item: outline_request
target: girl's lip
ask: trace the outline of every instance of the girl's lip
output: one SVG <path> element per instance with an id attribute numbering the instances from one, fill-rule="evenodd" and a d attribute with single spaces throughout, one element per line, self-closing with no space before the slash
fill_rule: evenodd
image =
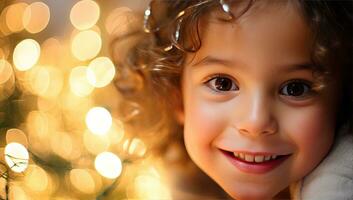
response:
<path id="1" fill-rule="evenodd" d="M 265 162 L 260 163 L 250 162 L 245 161 L 235 157 L 232 152 L 225 151 L 221 150 L 221 151 L 231 163 L 232 164 L 238 169 L 243 172 L 247 173 L 260 174 L 266 173 L 274 169 L 280 165 L 291 156 L 291 154 L 287 155 L 283 155 L 274 160 L 270 160 Z"/>

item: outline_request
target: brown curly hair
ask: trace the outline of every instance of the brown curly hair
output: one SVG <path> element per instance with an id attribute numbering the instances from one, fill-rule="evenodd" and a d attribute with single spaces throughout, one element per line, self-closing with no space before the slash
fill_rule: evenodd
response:
<path id="1" fill-rule="evenodd" d="M 177 0 L 173 1 L 153 0 L 151 4 L 150 15 L 147 22 L 145 18 L 145 31 L 143 25 L 143 19 L 141 15 L 139 26 L 127 34 L 115 38 L 112 42 L 111 53 L 117 67 L 118 73 L 115 84 L 118 89 L 124 96 L 126 101 L 131 101 L 140 105 L 141 114 L 128 122 L 136 134 L 146 139 L 150 144 L 151 150 L 155 150 L 160 153 L 164 153 L 173 144 L 182 143 L 181 127 L 176 121 L 173 108 L 180 105 L 180 81 L 186 54 L 192 52 L 196 52 L 201 46 L 199 25 L 200 18 L 212 9 L 222 9 L 219 1 L 215 0 Z M 337 129 L 344 124 L 351 124 L 352 112 L 352 1 L 312 1 L 298 0 L 293 2 L 298 5 L 315 38 L 313 43 L 312 60 L 316 77 L 321 80 L 323 84 L 327 81 L 336 81 L 332 78 L 334 73 L 340 73 L 342 96 L 338 116 Z M 236 4 L 240 10 L 236 13 L 231 13 L 234 17 L 230 19 L 226 17 L 218 20 L 227 21 L 236 20 L 258 3 L 265 3 L 264 1 L 248 0 L 230 0 L 226 2 L 230 5 Z"/>

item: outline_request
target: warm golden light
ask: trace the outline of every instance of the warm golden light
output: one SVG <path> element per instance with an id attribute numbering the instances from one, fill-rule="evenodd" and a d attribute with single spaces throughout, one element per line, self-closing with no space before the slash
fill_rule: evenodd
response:
<path id="1" fill-rule="evenodd" d="M 115 67 L 112 61 L 107 57 L 100 57 L 91 61 L 88 67 L 87 76 L 89 83 L 95 87 L 100 88 L 105 86 L 109 84 L 113 79 L 115 75 Z"/>
<path id="2" fill-rule="evenodd" d="M 0 189 L 0 198 L 22 200 L 69 200 L 110 198 L 142 199 L 155 198 L 169 199 L 167 193 L 156 170 L 152 173 L 140 173 L 144 168 L 151 166 L 147 162 L 155 160 L 147 154 L 147 147 L 142 138 L 134 138 L 130 122 L 141 114 L 142 108 L 133 100 L 127 100 L 112 83 L 115 76 L 120 80 L 118 89 L 142 89 L 144 83 L 141 75 L 132 75 L 127 79 L 120 75 L 109 53 L 111 41 L 105 41 L 107 36 L 113 39 L 118 35 L 124 34 L 133 29 L 140 20 L 132 9 L 125 7 L 114 8 L 110 1 L 87 0 L 63 1 L 30 1 L 26 0 L 0 1 L 0 123 L 3 146 L 0 151 L 3 157 L 3 165 L 0 165 Z M 121 58 L 125 56 L 128 41 L 111 50 L 113 54 Z M 129 196 L 126 191 L 127 186 L 138 196 Z M 147 188 L 150 192 L 141 189 L 143 184 L 151 184 Z M 123 168 L 127 162 L 127 167 L 122 178 Z M 138 23 L 140 30 L 142 24 Z M 135 180 L 139 175 L 143 176 Z"/>
<path id="3" fill-rule="evenodd" d="M 74 188 L 83 193 L 90 194 L 94 193 L 96 188 L 96 185 L 94 179 L 88 171 L 89 170 L 81 169 L 72 169 L 69 175 L 71 184 L 75 187 Z"/>
<path id="4" fill-rule="evenodd" d="M 122 25 L 123 27 L 128 20 L 129 19 L 125 17 L 128 16 L 125 14 L 133 12 L 132 11 L 130 8 L 126 7 L 120 7 L 113 10 L 106 19 L 105 23 L 105 27 L 108 34 L 111 34 Z"/>
<path id="5" fill-rule="evenodd" d="M 50 82 L 50 76 L 49 72 L 46 68 L 42 67 L 38 67 L 38 68 L 34 70 L 29 73 L 29 80 L 31 88 L 35 94 L 42 95 L 48 90 Z"/>
<path id="6" fill-rule="evenodd" d="M 30 189 L 35 192 L 42 192 L 46 191 L 49 185 L 50 178 L 49 177 L 45 170 L 44 170 L 40 167 L 36 165 L 29 165 L 29 166 L 24 179 L 26 186 Z"/>
<path id="7" fill-rule="evenodd" d="M 86 116 L 88 111 L 92 108 L 93 104 L 93 102 L 92 98 L 82 97 L 80 97 L 76 95 L 71 92 L 66 92 L 61 96 L 60 101 L 60 105 L 62 109 L 66 111 L 67 115 L 66 116 L 69 121 L 77 126 L 79 124 L 82 129 L 82 133 L 87 127 L 86 124 L 81 122 L 85 122 Z"/>
<path id="8" fill-rule="evenodd" d="M 137 20 L 138 20 L 130 8 L 126 7 L 120 7 L 115 9 L 110 13 L 105 22 L 105 26 L 107 33 L 115 36 L 119 36 L 124 34 L 128 32 L 133 26 L 134 25 L 136 25 Z"/>
<path id="9" fill-rule="evenodd" d="M 135 194 L 137 198 L 152 199 L 172 199 L 171 196 L 170 192 L 167 187 L 163 185 L 161 181 L 157 177 L 150 175 L 141 175 L 136 178 L 134 183 L 135 187 L 136 194 Z"/>
<path id="10" fill-rule="evenodd" d="M 97 32 L 90 30 L 86 30 L 88 31 L 83 31 L 76 34 L 73 39 L 72 41 L 71 48 L 72 53 L 76 59 L 83 61 L 88 60 L 94 58 L 100 52 L 102 44 L 102 41 L 100 36 Z"/>
<path id="11" fill-rule="evenodd" d="M 62 73 L 63 72 L 58 69 L 50 66 L 36 66 L 36 68 L 31 71 L 28 72 L 28 81 L 30 85 L 31 90 L 33 93 L 43 97 L 52 98 L 54 98 L 58 96 L 62 89 L 64 82 L 64 78 Z"/>
<path id="12" fill-rule="evenodd" d="M 6 53 L 5 52 L 1 47 L 0 50 L 0 59 L 6 59 L 7 57 Z"/>
<path id="13" fill-rule="evenodd" d="M 49 132 L 49 125 L 50 127 L 49 121 L 50 121 L 49 117 L 45 112 L 37 111 L 31 111 L 27 116 L 27 126 L 30 136 L 33 134 L 35 136 L 41 138 L 45 138 L 45 140 Z"/>
<path id="14" fill-rule="evenodd" d="M 28 196 L 27 196 L 25 191 L 21 187 L 17 185 L 13 185 L 10 190 L 9 197 L 8 199 L 23 200 L 30 200 Z"/>
<path id="15" fill-rule="evenodd" d="M 73 140 L 70 136 L 70 135 L 63 132 L 57 132 L 59 133 L 54 133 L 50 138 L 50 142 L 53 152 L 60 156 L 61 157 L 68 160 L 72 157 L 72 153 L 74 148 Z"/>
<path id="16" fill-rule="evenodd" d="M 58 56 L 59 55 L 63 55 L 63 49 L 64 51 L 63 44 L 56 38 L 52 37 L 47 39 L 42 43 L 41 47 L 42 51 L 41 61 L 42 61 L 47 64 L 57 64 L 61 62 L 63 60 L 61 59 L 57 60 Z"/>
<path id="17" fill-rule="evenodd" d="M 26 39 L 21 41 L 21 42 L 17 44 L 14 50 L 13 57 L 13 61 L 16 68 L 21 71 L 25 71 L 29 69 L 35 65 L 39 58 L 40 54 L 40 45 L 35 40 L 31 39 Z"/>
<path id="18" fill-rule="evenodd" d="M 45 3 L 41 2 L 35 2 L 31 4 L 25 9 L 25 11 L 23 17 L 23 23 L 26 30 L 31 33 L 36 33 L 40 32 L 45 29 L 49 22 L 50 18 L 50 12 L 49 8 Z"/>
<path id="19" fill-rule="evenodd" d="M 0 85 L 6 82 L 14 75 L 13 72 L 11 64 L 7 61 L 3 59 L 0 59 Z"/>
<path id="20" fill-rule="evenodd" d="M 5 100 L 12 95 L 15 90 L 16 87 L 15 82 L 15 75 L 13 71 L 11 66 L 6 60 L 0 59 L 0 101 Z M 0 118 L 1 120 L 1 115 Z"/>
<path id="21" fill-rule="evenodd" d="M 72 68 L 69 79 L 70 87 L 71 90 L 75 95 L 84 97 L 85 96 L 90 95 L 94 88 L 91 84 L 89 84 L 87 77 L 87 67 L 81 66 Z"/>
<path id="22" fill-rule="evenodd" d="M 6 14 L 6 22 L 8 29 L 12 32 L 18 32 L 23 30 L 24 29 L 23 20 L 24 11 L 25 11 L 28 5 L 29 4 L 22 2 L 18 2 L 20 3 L 16 3 L 9 6 L 7 11 Z"/>
<path id="23" fill-rule="evenodd" d="M 78 2 L 72 7 L 70 14 L 70 20 L 74 27 L 80 30 L 85 30 L 90 28 L 95 25 L 99 18 L 100 14 L 100 10 L 99 6 L 95 1 L 89 0 L 82 0 Z"/>
<path id="24" fill-rule="evenodd" d="M 23 131 L 19 129 L 14 128 L 12 129 L 7 130 L 6 135 L 6 143 L 9 144 L 14 142 L 17 143 L 21 144 L 26 147 L 28 147 L 28 140 L 26 135 Z"/>
<path id="25" fill-rule="evenodd" d="M 59 107 L 59 102 L 55 99 L 51 99 L 40 97 L 38 97 L 37 102 L 37 106 L 38 110 L 43 111 L 55 111 L 53 112 L 60 110 Z"/>
<path id="26" fill-rule="evenodd" d="M 83 142 L 86 149 L 91 153 L 95 155 L 107 150 L 110 144 L 109 138 L 104 136 L 92 134 L 91 132 L 87 131 L 86 131 L 83 136 Z"/>
<path id="27" fill-rule="evenodd" d="M 27 150 L 22 144 L 16 143 L 9 143 L 11 144 L 7 144 L 5 148 L 5 160 L 7 164 L 11 169 L 13 171 L 19 173 L 25 171 L 28 166 L 29 154 Z"/>
<path id="28" fill-rule="evenodd" d="M 122 169 L 122 164 L 120 158 L 114 154 L 110 152 L 103 152 L 96 157 L 95 162 L 95 167 L 99 174 L 100 174 L 104 177 L 108 178 L 109 179 L 114 179 L 121 175 Z"/>
<path id="29" fill-rule="evenodd" d="M 111 127 L 112 123 L 112 118 L 110 113 L 109 112 L 109 111 L 102 107 L 95 107 L 91 109 L 90 109 L 87 114 L 86 117 L 86 124 L 89 130 L 93 133 L 99 135 L 103 135 L 107 133 Z"/>
<path id="30" fill-rule="evenodd" d="M 134 139 L 128 139 L 124 142 L 123 147 L 124 151 L 125 151 L 129 154 L 134 156 L 141 157 L 145 154 L 147 149 L 146 146 L 143 141 L 137 138 L 132 138 Z"/>
<path id="31" fill-rule="evenodd" d="M 7 11 L 8 11 L 10 6 L 8 6 L 6 7 L 1 10 L 0 21 L 0 35 L 3 36 L 7 36 L 11 34 L 12 34 L 12 33 L 11 29 L 10 31 L 6 23 L 6 21 Z"/>
<path id="32" fill-rule="evenodd" d="M 109 137 L 111 144 L 118 144 L 123 138 L 125 134 L 124 125 L 120 120 L 118 120 L 114 119 L 112 125 L 112 126 L 108 133 L 108 137 Z"/>

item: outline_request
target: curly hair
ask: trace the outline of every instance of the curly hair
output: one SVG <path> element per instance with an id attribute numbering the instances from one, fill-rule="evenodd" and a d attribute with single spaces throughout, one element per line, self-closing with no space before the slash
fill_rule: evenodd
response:
<path id="1" fill-rule="evenodd" d="M 216 9 L 222 9 L 222 4 L 216 0 L 191 0 L 187 1 L 183 0 L 169 1 L 153 0 L 147 14 L 149 14 L 148 18 L 145 17 L 145 31 L 143 25 L 143 16 L 140 20 L 140 26 L 127 34 L 116 38 L 112 42 L 112 55 L 119 72 L 115 82 L 118 89 L 124 96 L 127 101 L 133 101 L 140 105 L 142 111 L 140 116 L 130 121 L 137 133 L 148 136 L 147 140 L 153 143 L 151 149 L 163 153 L 174 143 L 182 143 L 181 126 L 177 123 L 172 109 L 180 104 L 180 82 L 186 55 L 188 53 L 196 52 L 201 46 L 200 31 L 199 26 L 200 18 L 210 11 Z M 340 74 L 342 95 L 337 121 L 337 129 L 344 124 L 351 124 L 352 112 L 352 12 L 352 1 L 312 1 L 299 0 L 291 2 L 297 4 L 311 30 L 314 37 L 312 56 L 311 56 L 314 67 L 315 77 L 323 82 L 334 80 L 330 78 L 336 73 Z M 238 12 L 232 14 L 232 18 L 225 17 L 219 20 L 230 22 L 239 18 L 245 13 L 252 9 L 253 5 L 264 2 L 253 0 L 228 0 L 229 5 L 237 4 Z M 158 139 L 148 139 L 152 135 L 147 133 L 154 133 Z M 142 84 L 133 83 L 139 80 Z"/>

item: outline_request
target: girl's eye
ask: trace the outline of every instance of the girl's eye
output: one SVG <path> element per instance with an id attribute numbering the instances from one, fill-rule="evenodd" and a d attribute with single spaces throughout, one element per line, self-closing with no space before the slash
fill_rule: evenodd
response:
<path id="1" fill-rule="evenodd" d="M 286 84 L 281 88 L 280 92 L 282 95 L 289 96 L 298 97 L 302 97 L 306 95 L 311 91 L 311 85 L 303 81 L 297 80 L 299 81 L 293 81 Z"/>
<path id="2" fill-rule="evenodd" d="M 206 82 L 206 85 L 210 88 L 215 91 L 220 92 L 232 91 L 239 90 L 238 86 L 235 84 L 233 80 L 227 77 L 218 75 L 219 76 L 212 78 Z"/>

